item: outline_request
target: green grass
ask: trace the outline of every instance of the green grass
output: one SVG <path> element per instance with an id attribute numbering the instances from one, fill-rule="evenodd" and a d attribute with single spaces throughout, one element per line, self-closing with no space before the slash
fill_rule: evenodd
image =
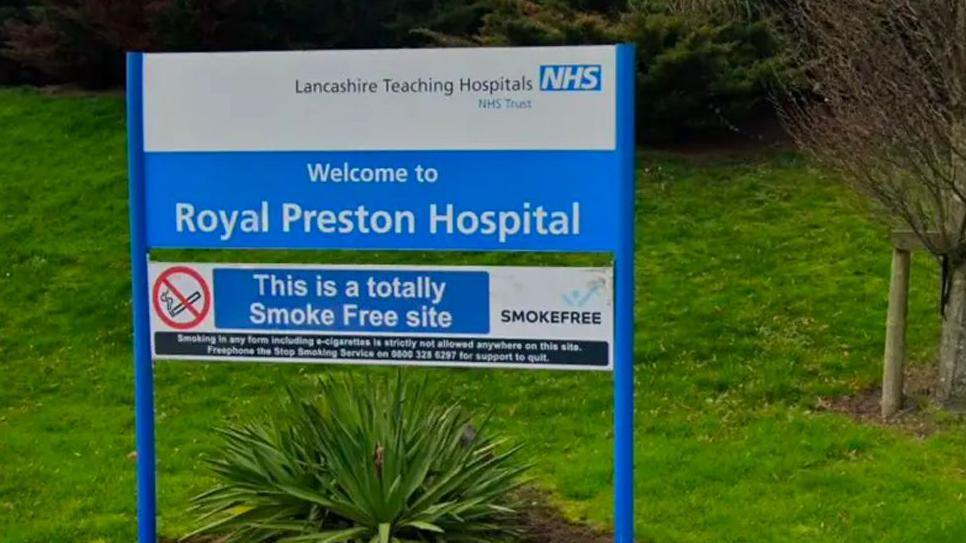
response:
<path id="1" fill-rule="evenodd" d="M 794 155 L 775 154 L 691 163 L 677 156 L 643 153 L 638 198 L 636 382 L 637 528 L 642 540 L 658 542 L 817 541 L 966 542 L 966 428 L 948 420 L 926 439 L 895 429 L 860 425 L 843 416 L 815 410 L 818 397 L 866 388 L 878 380 L 890 254 L 885 235 L 846 189 L 818 174 Z M 118 97 L 46 97 L 29 90 L 0 90 L 0 542 L 133 541 L 135 532 L 132 388 L 123 103 Z M 477 407 L 493 409 L 499 429 L 528 443 L 538 479 L 572 516 L 603 525 L 611 519 L 611 398 L 608 374 L 423 369 L 455 396 Z M 339 371 L 330 366 L 160 363 L 156 367 L 160 521 L 164 534 L 181 535 L 193 524 L 185 512 L 187 499 L 210 484 L 200 458 L 216 444 L 210 426 L 272 408 L 286 384 L 305 384 L 318 372 Z M 933 357 L 936 338 L 935 266 L 926 256 L 914 258 L 910 338 L 912 360 L 925 364 Z M 412 256 L 297 254 L 297 261 L 400 262 Z M 520 262 L 512 256 L 460 257 L 467 262 Z M 525 262 L 559 262 L 562 256 L 530 257 Z M 216 257 L 251 260 L 256 255 L 235 253 Z"/>

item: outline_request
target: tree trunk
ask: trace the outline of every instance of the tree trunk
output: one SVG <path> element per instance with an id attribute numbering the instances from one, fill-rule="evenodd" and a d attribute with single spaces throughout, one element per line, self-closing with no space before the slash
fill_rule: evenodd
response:
<path id="1" fill-rule="evenodd" d="M 942 325 L 942 335 L 940 348 L 939 379 L 937 398 L 940 404 L 947 410 L 962 412 L 966 411 L 966 263 L 960 263 L 949 269 L 949 294 Z"/>

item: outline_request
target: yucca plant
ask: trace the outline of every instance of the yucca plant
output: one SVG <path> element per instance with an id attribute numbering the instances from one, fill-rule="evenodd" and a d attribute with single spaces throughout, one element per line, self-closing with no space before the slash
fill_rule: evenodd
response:
<path id="1" fill-rule="evenodd" d="M 471 414 L 458 404 L 445 405 L 424 381 L 413 384 L 399 374 L 394 378 L 362 379 L 343 376 L 320 378 L 317 390 L 310 397 L 289 391 L 289 401 L 279 412 L 258 421 L 219 429 L 223 444 L 209 462 L 219 482 L 216 487 L 192 499 L 202 527 L 185 538 L 199 534 L 216 535 L 222 542 L 407 543 L 423 542 L 444 543 L 505 541 L 513 538 L 511 497 L 526 467 L 518 458 L 519 446 L 508 446 L 503 440 L 490 435 L 485 424 L 475 430 Z"/>

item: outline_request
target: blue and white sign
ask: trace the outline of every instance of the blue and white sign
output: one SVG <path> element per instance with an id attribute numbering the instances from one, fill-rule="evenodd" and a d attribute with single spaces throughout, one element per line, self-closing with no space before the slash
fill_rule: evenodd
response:
<path id="1" fill-rule="evenodd" d="M 602 46 L 515 50 L 495 49 L 145 55 L 144 61 L 144 137 L 148 243 L 153 247 L 417 249 L 564 251 L 614 251 L 619 236 L 618 201 L 622 160 L 617 148 L 616 47 Z"/>
<path id="2" fill-rule="evenodd" d="M 138 536 L 141 543 L 157 541 L 152 359 L 219 360 L 613 370 L 615 412 L 615 542 L 633 543 L 634 131 L 635 58 L 632 45 L 574 47 L 141 54 L 128 54 L 128 135 L 138 474 Z M 613 255 L 613 268 L 431 267 L 246 265 L 149 262 L 150 250 L 155 249 L 342 249 L 597 252 Z"/>
<path id="3" fill-rule="evenodd" d="M 254 361 L 448 366 L 610 370 L 613 332 L 613 280 L 611 268 L 354 266 L 313 266 L 170 263 L 151 262 L 149 269 L 153 310 L 151 323 L 153 352 L 156 358 L 199 360 L 249 360 Z"/>

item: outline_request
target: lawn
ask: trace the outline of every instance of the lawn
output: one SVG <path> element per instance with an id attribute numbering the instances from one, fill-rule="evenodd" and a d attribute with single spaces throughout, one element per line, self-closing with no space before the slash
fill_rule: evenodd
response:
<path id="1" fill-rule="evenodd" d="M 966 424 L 936 416 L 935 431 L 923 438 L 903 429 L 866 425 L 818 408 L 820 398 L 865 390 L 879 378 L 890 253 L 885 232 L 851 193 L 792 154 L 776 152 L 700 158 L 642 152 L 638 190 L 636 384 L 637 526 L 642 542 L 871 541 L 966 542 Z M 130 309 L 123 102 L 120 97 L 45 96 L 30 90 L 0 90 L 0 539 L 5 543 L 134 541 L 133 381 L 130 352 Z M 570 516 L 605 526 L 611 517 L 611 396 L 607 374 L 418 369 L 471 406 L 493 410 L 498 429 L 527 444 L 537 480 Z M 329 366 L 177 363 L 164 361 L 156 366 L 160 526 L 165 535 L 182 535 L 194 524 L 185 511 L 188 498 L 211 484 L 201 459 L 217 445 L 210 428 L 227 419 L 242 419 L 274 406 L 286 385 L 309 386 L 315 374 L 337 370 Z M 937 326 L 935 264 L 921 254 L 914 259 L 909 338 L 913 363 L 926 364 L 933 358 Z M 294 255 L 167 253 L 157 258 L 338 262 L 409 262 L 414 256 L 299 253 Z M 600 257 L 428 255 L 418 261 L 487 263 L 592 262 Z"/>

